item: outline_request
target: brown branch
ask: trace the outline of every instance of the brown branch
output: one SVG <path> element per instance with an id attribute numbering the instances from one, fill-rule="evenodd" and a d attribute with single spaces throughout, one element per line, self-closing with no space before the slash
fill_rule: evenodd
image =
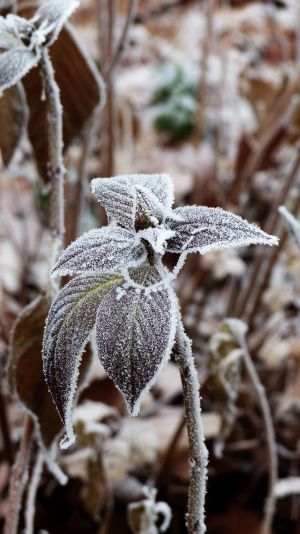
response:
<path id="1" fill-rule="evenodd" d="M 185 417 L 183 413 L 173 435 L 170 440 L 169 444 L 167 448 L 160 466 L 160 468 L 157 474 L 156 479 L 155 487 L 159 488 L 162 485 L 166 475 L 168 472 L 175 454 L 178 442 L 180 438 L 185 427 Z"/>
<path id="2" fill-rule="evenodd" d="M 164 2 L 161 2 L 160 5 L 145 10 L 141 13 L 139 13 L 135 16 L 134 23 L 143 23 L 149 19 L 161 16 L 169 10 L 180 6 L 188 4 L 195 0 L 168 0 Z"/>
<path id="3" fill-rule="evenodd" d="M 295 183 L 299 175 L 300 159 L 300 150 L 298 150 L 297 156 L 289 176 L 283 185 L 276 198 L 272 207 L 272 211 L 268 219 L 264 230 L 268 233 L 273 233 L 279 218 L 278 215 L 278 209 L 285 201 L 289 192 Z M 260 248 L 257 249 L 256 257 L 250 272 L 247 285 L 241 293 L 234 310 L 234 315 L 238 317 L 242 317 L 251 294 L 253 294 L 253 287 L 260 271 L 262 267 L 262 263 L 265 261 L 266 257 L 265 251 Z M 276 251 L 272 251 L 271 254 L 276 254 Z"/>
<path id="4" fill-rule="evenodd" d="M 27 468 L 30 460 L 31 444 L 31 440 L 34 428 L 32 418 L 28 415 L 26 415 L 24 425 L 22 439 L 15 464 L 13 468 L 10 484 L 9 494 L 8 509 L 4 531 L 4 534 L 16 534 L 18 530 L 19 516 L 23 494 L 27 480 Z"/>
<path id="5" fill-rule="evenodd" d="M 283 92 L 273 106 L 272 113 L 266 119 L 260 130 L 258 137 L 256 140 L 257 150 L 252 150 L 246 160 L 240 173 L 235 178 L 228 196 L 228 201 L 234 205 L 237 201 L 238 197 L 243 188 L 244 184 L 249 180 L 260 167 L 274 140 L 278 135 L 287 125 L 291 117 L 295 110 L 295 102 L 292 97 L 299 87 L 300 75 L 298 71 L 294 78 L 288 83 Z"/>
<path id="6" fill-rule="evenodd" d="M 2 392 L 0 390 L 0 424 L 3 441 L 4 447 L 4 453 L 6 458 L 11 465 L 13 462 L 13 447 L 11 439 L 6 407 L 5 398 Z"/>
<path id="7" fill-rule="evenodd" d="M 278 477 L 278 467 L 277 458 L 276 441 L 272 417 L 265 390 L 261 383 L 254 364 L 250 355 L 245 338 L 245 333 L 247 329 L 245 324 L 238 320 L 233 319 L 227 321 L 230 328 L 234 336 L 242 349 L 242 355 L 246 370 L 256 395 L 257 402 L 260 407 L 265 427 L 268 458 L 269 486 L 268 493 L 265 504 L 263 526 L 262 524 L 261 534 L 270 534 L 276 505 L 275 489 Z"/>
<path id="8" fill-rule="evenodd" d="M 64 221 L 64 176 L 65 172 L 63 158 L 63 135 L 62 108 L 60 98 L 60 92 L 54 77 L 54 73 L 49 54 L 47 49 L 43 49 L 40 63 L 41 73 L 43 80 L 46 99 L 47 113 L 48 136 L 49 158 L 49 168 L 51 179 L 50 219 L 49 223 L 52 239 L 52 248 L 50 260 L 50 268 L 52 268 L 63 249 L 64 234 L 65 230 Z M 51 289 L 53 297 L 58 288 L 56 284 L 52 284 Z"/>
<path id="9" fill-rule="evenodd" d="M 279 246 L 274 248 L 270 251 L 265 263 L 264 268 L 261 272 L 252 294 L 251 300 L 246 308 L 244 315 L 246 322 L 252 323 L 261 300 L 263 293 L 266 288 L 272 272 L 274 266 L 285 244 L 287 237 L 287 232 L 284 228 L 279 233 Z M 291 213 L 296 216 L 300 208 L 300 191 L 292 204 Z"/>
<path id="10" fill-rule="evenodd" d="M 134 17 L 137 10 L 138 0 L 129 0 L 128 8 L 125 22 L 123 30 L 118 44 L 110 65 L 108 75 L 111 76 L 112 72 L 115 68 L 125 47 L 128 35 L 129 30 L 134 20 Z"/>
<path id="11" fill-rule="evenodd" d="M 114 173 L 115 162 L 114 160 L 115 134 L 115 105 L 113 76 L 113 72 L 109 72 L 113 59 L 113 44 L 115 23 L 116 5 L 115 0 L 99 0 L 99 8 L 101 25 L 100 30 L 100 43 L 102 63 L 102 71 L 106 85 L 107 93 L 106 104 L 103 110 L 102 119 L 103 119 L 101 155 L 101 175 L 105 177 L 111 177 Z"/>

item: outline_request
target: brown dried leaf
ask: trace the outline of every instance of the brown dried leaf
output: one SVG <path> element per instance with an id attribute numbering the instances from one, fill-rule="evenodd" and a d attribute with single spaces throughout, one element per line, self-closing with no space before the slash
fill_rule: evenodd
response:
<path id="1" fill-rule="evenodd" d="M 70 26 L 65 26 L 59 36 L 50 49 L 50 54 L 54 68 L 56 81 L 60 89 L 61 99 L 63 110 L 63 126 L 64 148 L 66 151 L 70 144 L 79 134 L 92 113 L 103 99 L 103 92 L 102 83 L 96 68 L 81 48 Z M 33 69 L 23 80 L 25 90 L 30 112 L 28 130 L 29 138 L 32 144 L 39 172 L 44 180 L 48 180 L 47 162 L 49 161 L 48 149 L 46 102 L 42 98 L 43 89 L 39 69 Z M 33 10 L 21 10 L 20 15 L 28 18 L 33 15 Z"/>
<path id="2" fill-rule="evenodd" d="M 50 303 L 48 298 L 42 294 L 22 311 L 15 324 L 12 336 L 8 373 L 10 389 L 25 409 L 33 416 L 38 434 L 45 448 L 49 449 L 56 437 L 63 427 L 63 425 L 45 381 L 43 372 L 42 355 L 42 345 L 44 326 Z M 91 350 L 86 351 L 81 364 L 79 382 L 83 383 L 87 374 L 91 359 Z"/>
<path id="3" fill-rule="evenodd" d="M 23 89 L 21 85 L 16 85 L 5 91 L 0 99 L 0 150 L 4 165 L 8 166 L 18 146 L 25 129 L 28 117 L 26 101 Z"/>

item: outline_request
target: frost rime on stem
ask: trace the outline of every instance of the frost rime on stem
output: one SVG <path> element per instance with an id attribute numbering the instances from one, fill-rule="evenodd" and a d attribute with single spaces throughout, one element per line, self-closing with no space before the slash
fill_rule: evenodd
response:
<path id="1" fill-rule="evenodd" d="M 194 534 L 202 534 L 206 531 L 205 522 L 205 500 L 208 458 L 208 452 L 205 444 L 204 433 L 201 414 L 201 408 L 199 390 L 199 383 L 191 348 L 191 343 L 183 328 L 181 321 L 179 321 L 176 334 L 176 341 L 174 351 L 175 355 L 175 359 L 180 371 L 183 389 L 186 422 L 189 440 L 190 452 L 190 484 L 189 489 L 187 523 L 189 533 Z"/>

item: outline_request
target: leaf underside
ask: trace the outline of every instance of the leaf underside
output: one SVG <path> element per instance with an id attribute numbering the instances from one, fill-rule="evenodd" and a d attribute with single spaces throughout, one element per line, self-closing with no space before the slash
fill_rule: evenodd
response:
<path id="1" fill-rule="evenodd" d="M 174 219 L 168 218 L 166 222 L 169 228 L 177 234 L 168 241 L 168 251 L 177 253 L 197 251 L 204 254 L 212 250 L 235 247 L 244 246 L 251 244 L 255 244 L 274 245 L 279 244 L 277 238 L 269 235 L 261 230 L 255 225 L 249 223 L 238 216 L 225 211 L 220 208 L 210 208 L 202 206 L 187 206 L 173 210 L 174 215 Z"/>
<path id="2" fill-rule="evenodd" d="M 75 396 L 79 366 L 83 352 L 95 322 L 97 310 L 104 296 L 120 281 L 120 277 L 91 276 L 85 275 L 76 278 L 64 287 L 53 302 L 50 310 L 45 328 L 43 354 L 45 377 L 50 390 L 60 415 L 66 427 L 67 436 L 61 446 L 65 448 L 71 445 L 75 440 L 71 419 Z"/>
<path id="3" fill-rule="evenodd" d="M 39 55 L 34 51 L 29 49 L 24 46 L 24 47 L 15 48 L 7 51 L 0 54 L 0 92 L 14 85 L 18 82 L 35 66 L 36 66 L 39 60 Z"/>
<path id="4" fill-rule="evenodd" d="M 101 79 L 96 69 L 80 46 L 71 26 L 63 27 L 58 37 L 49 50 L 55 74 L 55 78 L 59 88 L 63 112 L 63 126 L 64 152 L 68 149 L 72 141 L 78 136 L 96 108 L 104 99 Z M 29 112 L 28 135 L 33 148 L 35 158 L 39 173 L 45 182 L 49 182 L 49 175 L 47 163 L 50 159 L 49 152 L 47 129 L 47 113 L 46 102 L 40 98 L 43 93 L 42 81 L 38 69 L 32 69 L 22 81 L 25 89 Z M 29 17 L 33 15 L 33 9 L 21 9 L 22 16 Z"/>
<path id="5" fill-rule="evenodd" d="M 115 291 L 109 292 L 99 307 L 96 323 L 96 337 L 99 356 L 104 369 L 124 396 L 129 410 L 132 415 L 136 415 L 139 411 L 142 399 L 156 378 L 158 373 L 168 360 L 174 340 L 177 311 L 177 302 L 172 289 L 162 285 L 159 290 L 148 293 L 144 290 L 140 292 L 133 287 L 127 288 L 121 296 Z M 153 267 L 143 267 L 130 272 L 135 282 L 147 286 L 156 283 L 161 279 Z"/>

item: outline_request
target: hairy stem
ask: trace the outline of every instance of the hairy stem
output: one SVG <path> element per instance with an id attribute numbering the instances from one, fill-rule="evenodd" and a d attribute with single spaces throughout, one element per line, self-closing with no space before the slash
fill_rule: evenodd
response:
<path id="1" fill-rule="evenodd" d="M 175 355 L 175 359 L 180 371 L 183 389 L 183 394 L 185 410 L 185 415 L 189 441 L 190 453 L 190 483 L 188 501 L 187 525 L 189 534 L 203 534 L 206 530 L 204 519 L 205 513 L 205 501 L 207 470 L 208 456 L 208 452 L 205 444 L 203 427 L 201 415 L 201 407 L 199 391 L 199 383 L 194 361 L 192 354 L 191 343 L 184 330 L 182 323 L 180 321 L 176 333 Z"/>
<path id="2" fill-rule="evenodd" d="M 23 494 L 27 479 L 27 470 L 30 458 L 31 445 L 31 441 L 33 430 L 33 423 L 31 418 L 28 414 L 25 419 L 22 439 L 12 474 L 10 484 L 8 508 L 5 525 L 4 534 L 16 534 L 18 530 L 19 516 Z"/>
<path id="3" fill-rule="evenodd" d="M 241 328 L 232 326 L 234 320 L 230 320 L 229 324 L 242 350 L 242 355 L 246 370 L 256 395 L 257 401 L 260 407 L 264 423 L 266 436 L 268 459 L 269 485 L 267 499 L 266 497 L 264 512 L 264 518 L 261 531 L 261 534 L 270 534 L 276 505 L 276 499 L 275 490 L 278 478 L 278 469 L 276 445 L 276 441 L 272 417 L 265 390 L 261 383 L 254 364 L 250 355 L 245 339 L 245 335 Z M 241 324 L 245 324 L 239 321 L 237 322 Z"/>
<path id="4" fill-rule="evenodd" d="M 49 55 L 48 51 L 44 48 L 40 62 L 41 71 L 43 79 L 47 110 L 48 139 L 49 157 L 49 169 L 51 180 L 50 220 L 49 221 L 52 239 L 52 249 L 50 263 L 52 268 L 63 248 L 64 233 L 65 229 L 64 224 L 64 174 L 65 172 L 63 160 L 63 131 L 62 108 L 60 100 L 60 92 L 54 77 L 54 72 Z M 52 288 L 53 295 L 57 288 Z"/>

